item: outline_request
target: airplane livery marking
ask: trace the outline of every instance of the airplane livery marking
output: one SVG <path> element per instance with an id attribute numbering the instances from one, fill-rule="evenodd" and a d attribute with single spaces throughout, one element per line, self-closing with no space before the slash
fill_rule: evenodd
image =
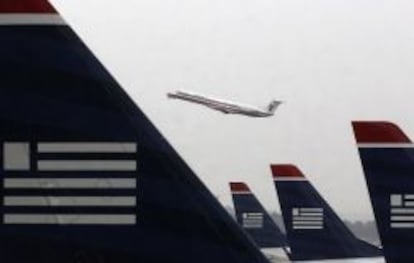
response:
<path id="1" fill-rule="evenodd" d="M 66 142 L 54 143 L 48 142 L 50 143 L 37 143 L 38 153 L 82 153 L 80 152 L 90 153 L 136 153 L 137 149 L 136 143 L 104 143 L 100 142 L 100 143 L 95 142 L 91 143 L 70 143 Z"/>
<path id="2" fill-rule="evenodd" d="M 292 164 L 274 164 L 270 166 L 282 211 L 283 219 L 286 227 L 287 235 L 290 251 L 289 255 L 292 262 L 306 261 L 319 262 L 325 261 L 334 262 L 347 262 L 353 260 L 356 262 L 363 262 L 365 258 L 381 257 L 382 253 L 377 247 L 359 239 L 351 232 L 325 199 L 321 196 L 317 189 L 307 180 L 304 173 L 296 166 Z"/>
<path id="3" fill-rule="evenodd" d="M 321 208 L 293 208 L 292 211 L 292 221 L 293 229 L 297 230 L 301 230 L 303 229 L 307 230 L 318 229 L 323 229 L 324 222 L 323 209 Z"/>
<path id="4" fill-rule="evenodd" d="M 3 206 L 6 210 L 3 215 L 3 224 L 25 224 L 92 225 L 131 225 L 136 224 L 136 187 L 137 181 L 134 173 L 137 169 L 137 144 L 133 142 L 39 142 L 32 148 L 30 142 L 3 142 L 3 169 L 5 173 L 3 180 L 3 188 L 6 193 L 3 198 Z"/>
<path id="5" fill-rule="evenodd" d="M 414 228 L 414 194 L 393 194 L 390 196 L 391 210 L 391 221 L 390 219 L 391 228 Z"/>
<path id="6" fill-rule="evenodd" d="M 264 217 L 263 213 L 244 213 L 242 214 L 243 222 L 243 228 L 254 229 L 263 228 L 263 221 Z"/>
<path id="7" fill-rule="evenodd" d="M 380 237 L 385 261 L 391 263 L 410 263 L 414 262 L 414 252 L 413 248 L 414 240 L 414 182 L 413 178 L 414 166 L 413 157 L 414 151 L 413 142 L 400 126 L 390 121 L 365 121 L 353 121 L 352 126 L 364 174 Z"/>
<path id="8" fill-rule="evenodd" d="M 197 262 L 268 263 L 267 259 L 253 243 L 158 129 L 82 40 L 64 21 L 48 0 L 0 0 L 0 23 L 2 84 L 0 99 L 0 174 L 0 261 L 6 263 L 57 263 L 132 263 L 141 262 L 162 263 L 169 262 L 192 263 Z"/>
<path id="9" fill-rule="evenodd" d="M 276 248 L 277 250 L 282 249 L 288 246 L 286 237 L 259 201 L 246 183 L 242 182 L 231 182 L 230 186 L 237 222 L 256 243 L 261 249 L 271 249 Z"/>
<path id="10" fill-rule="evenodd" d="M 54 14 L 1 14 L 0 17 L 0 25 L 4 26 L 7 25 L 66 25 L 66 23 L 61 17 L 61 16 Z"/>

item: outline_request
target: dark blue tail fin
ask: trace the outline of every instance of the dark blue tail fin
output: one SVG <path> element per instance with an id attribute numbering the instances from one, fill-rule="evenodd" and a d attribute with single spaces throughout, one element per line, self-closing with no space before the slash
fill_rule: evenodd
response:
<path id="1" fill-rule="evenodd" d="M 353 126 L 366 179 L 383 247 L 385 257 L 387 262 L 398 263 L 409 263 L 414 262 L 414 145 L 398 126 L 387 122 L 354 122 Z"/>
<path id="2" fill-rule="evenodd" d="M 0 175 L 0 193 L 2 200 L 0 207 L 0 261 L 6 263 L 99 263 L 154 263 L 177 262 L 184 263 L 205 262 L 266 263 L 266 259 L 152 124 L 46 0 L 0 0 L 0 7 L 0 123 Z"/>
<path id="3" fill-rule="evenodd" d="M 252 238 L 260 248 L 285 248 L 288 246 L 284 235 L 280 229 L 273 220 L 245 183 L 235 182 L 230 184 L 234 206 L 238 223 Z"/>
<path id="4" fill-rule="evenodd" d="M 336 214 L 305 177 L 299 169 L 292 165 L 272 165 L 272 172 L 282 211 L 288 239 L 291 251 L 291 258 L 294 260 L 313 260 L 366 257 L 374 257 L 381 256 L 381 251 L 376 247 L 356 238 Z"/>

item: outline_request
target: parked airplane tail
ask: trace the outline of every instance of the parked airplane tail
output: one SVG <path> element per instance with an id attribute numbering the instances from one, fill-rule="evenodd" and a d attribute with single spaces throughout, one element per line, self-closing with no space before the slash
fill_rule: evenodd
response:
<path id="1" fill-rule="evenodd" d="M 353 122 L 353 128 L 358 145 L 365 176 L 381 239 L 386 260 L 393 263 L 403 263 L 414 262 L 414 146 L 411 141 L 399 127 L 392 123 L 386 122 Z"/>
<path id="2" fill-rule="evenodd" d="M 0 193 L 2 200 L 0 207 L 0 262 L 11 263 L 29 262 L 34 263 L 96 263 L 177 262 L 184 263 L 205 262 L 266 263 L 266 259 L 142 112 L 46 0 L 1 0 L 0 5 L 0 61 L 1 77 L 0 102 L 0 176 Z"/>
<path id="3" fill-rule="evenodd" d="M 372 257 L 381 256 L 380 250 L 376 247 L 356 238 L 332 209 L 329 205 L 319 194 L 298 168 L 292 165 L 272 165 L 271 168 L 281 207 L 291 253 L 292 260 L 313 260 L 366 257 Z"/>
<path id="4" fill-rule="evenodd" d="M 288 247 L 285 236 L 258 200 L 245 183 L 238 182 L 234 182 L 230 184 L 237 221 L 242 228 L 248 233 L 260 248 L 284 248 Z"/>
<path id="5" fill-rule="evenodd" d="M 277 110 L 277 108 L 284 102 L 280 101 L 274 100 L 269 104 L 268 108 L 268 112 L 273 113 Z"/>

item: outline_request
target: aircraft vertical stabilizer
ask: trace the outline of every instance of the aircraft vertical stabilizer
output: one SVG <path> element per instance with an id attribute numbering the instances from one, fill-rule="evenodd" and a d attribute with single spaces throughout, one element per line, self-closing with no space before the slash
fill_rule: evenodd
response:
<path id="1" fill-rule="evenodd" d="M 367 122 L 353 122 L 353 127 L 358 146 L 363 168 L 383 247 L 385 257 L 387 262 L 398 263 L 409 263 L 414 262 L 414 146 L 411 141 L 397 125 L 387 122 Z"/>
<path id="2" fill-rule="evenodd" d="M 290 247 L 292 260 L 315 260 L 368 257 L 377 257 L 381 256 L 381 251 L 376 247 L 356 238 L 332 209 L 329 205 L 319 194 L 316 190 L 297 167 L 293 165 L 272 165 L 271 168 L 281 207 Z"/>
<path id="3" fill-rule="evenodd" d="M 214 262 L 239 263 L 266 263 L 266 259 L 137 106 L 46 0 L 0 0 L 0 72 L 1 77 L 0 100 L 0 176 L 0 193 L 2 200 L 0 207 L 0 261 L 6 263 L 135 263 L 139 262 L 154 263 L 178 262 L 183 263 L 210 263 Z"/>
<path id="4" fill-rule="evenodd" d="M 268 112 L 270 113 L 274 113 L 277 109 L 283 102 L 282 101 L 278 101 L 274 100 L 269 104 L 268 108 Z"/>
<path id="5" fill-rule="evenodd" d="M 288 247 L 285 236 L 258 200 L 245 183 L 237 182 L 230 183 L 230 184 L 233 201 L 238 223 L 252 238 L 260 248 L 284 248 Z"/>

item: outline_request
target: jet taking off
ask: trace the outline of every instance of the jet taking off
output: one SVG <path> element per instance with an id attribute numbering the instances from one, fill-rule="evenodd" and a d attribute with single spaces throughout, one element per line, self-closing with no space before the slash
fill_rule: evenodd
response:
<path id="1" fill-rule="evenodd" d="M 0 206 L 0 262 L 5 263 L 135 263 L 139 262 L 154 263 L 268 263 L 268 261 L 155 127 L 145 115 L 46 0 L 0 0 L 0 74 L 1 78 L 0 99 L 0 195 L 2 199 Z"/>
<path id="2" fill-rule="evenodd" d="M 181 91 L 177 91 L 173 93 L 168 93 L 167 96 L 172 99 L 178 99 L 186 101 L 193 103 L 200 104 L 215 110 L 222 112 L 226 114 L 236 114 L 243 115 L 251 117 L 261 117 L 259 118 L 269 117 L 273 116 L 278 107 L 282 104 L 282 101 L 273 100 L 267 107 L 266 109 L 262 109 L 255 107 L 246 105 L 242 105 L 237 103 L 216 99 L 193 93 Z"/>

